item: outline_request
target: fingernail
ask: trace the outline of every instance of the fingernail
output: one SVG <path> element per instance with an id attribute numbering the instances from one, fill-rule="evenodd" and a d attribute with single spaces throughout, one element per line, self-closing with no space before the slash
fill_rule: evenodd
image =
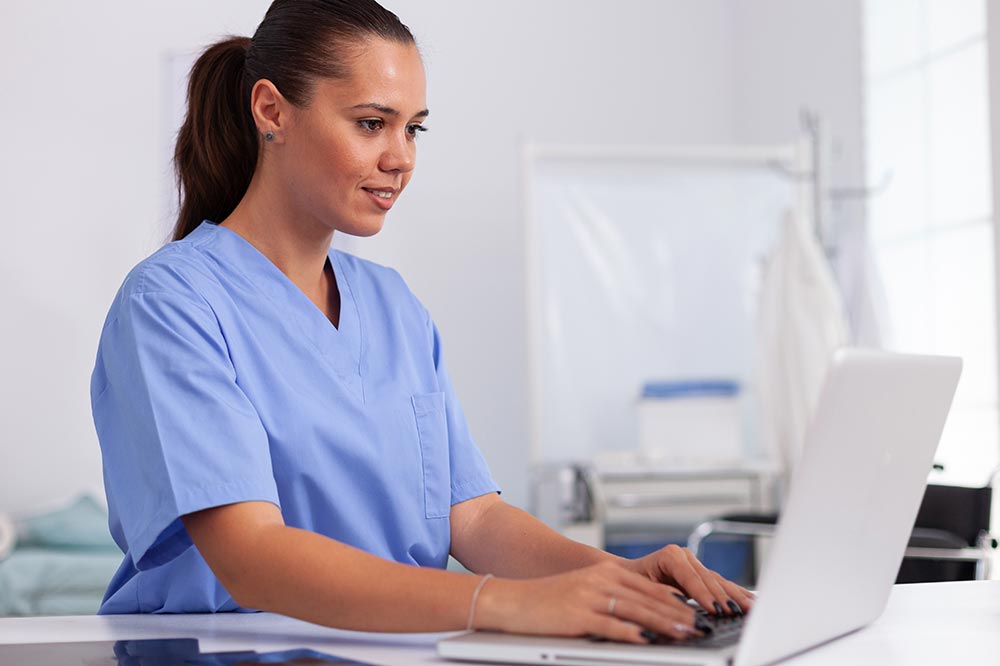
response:
<path id="1" fill-rule="evenodd" d="M 702 617 L 697 617 L 694 624 L 695 628 L 705 634 L 711 635 L 714 631 L 713 629 Z"/>
<path id="2" fill-rule="evenodd" d="M 689 636 L 697 632 L 694 627 L 680 623 L 676 623 L 674 626 L 675 631 Z"/>
<path id="3" fill-rule="evenodd" d="M 650 642 L 655 642 L 661 639 L 661 635 L 654 631 L 645 629 L 640 632 L 641 637 Z"/>
<path id="4" fill-rule="evenodd" d="M 723 615 L 724 611 L 723 612 L 723 608 L 721 605 L 718 601 L 713 601 L 714 610 L 716 615 Z"/>
<path id="5" fill-rule="evenodd" d="M 727 600 L 727 605 L 734 615 L 743 615 L 743 612 L 741 608 L 735 601 L 731 600 Z"/>
<path id="6" fill-rule="evenodd" d="M 682 594 L 678 593 L 674 593 L 674 596 L 679 600 L 684 603 L 687 603 L 688 600 L 687 597 Z"/>

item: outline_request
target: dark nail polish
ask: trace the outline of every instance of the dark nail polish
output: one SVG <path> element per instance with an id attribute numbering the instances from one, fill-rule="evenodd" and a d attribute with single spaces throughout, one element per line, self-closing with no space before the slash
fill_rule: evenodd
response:
<path id="1" fill-rule="evenodd" d="M 697 630 L 707 635 L 711 635 L 714 631 L 712 627 L 701 617 L 697 617 L 695 620 L 694 625 Z"/>
<path id="2" fill-rule="evenodd" d="M 716 615 L 723 615 L 724 613 L 722 605 L 717 601 L 713 601 L 713 605 L 715 612 Z"/>
<path id="3" fill-rule="evenodd" d="M 652 643 L 658 641 L 662 638 L 660 634 L 651 630 L 645 629 L 640 632 L 641 637 Z"/>
<path id="4" fill-rule="evenodd" d="M 729 600 L 726 602 L 728 607 L 735 616 L 743 615 L 743 612 L 741 608 L 734 600 Z"/>
<path id="5" fill-rule="evenodd" d="M 682 594 L 678 593 L 674 593 L 674 596 L 679 600 L 684 603 L 687 603 L 688 600 L 687 597 Z"/>

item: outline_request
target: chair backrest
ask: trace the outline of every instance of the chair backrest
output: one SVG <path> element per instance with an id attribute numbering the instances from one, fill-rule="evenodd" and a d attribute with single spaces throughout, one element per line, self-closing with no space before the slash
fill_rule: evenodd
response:
<path id="1" fill-rule="evenodd" d="M 926 489 L 915 523 L 911 545 L 928 547 L 947 548 L 976 545 L 981 531 L 989 531 L 992 490 L 990 486 L 975 488 L 930 484 Z M 897 575 L 897 583 L 935 582 L 965 580 L 974 580 L 977 575 L 976 562 L 939 559 L 904 558 Z"/>
<path id="2" fill-rule="evenodd" d="M 970 546 L 975 546 L 981 531 L 989 531 L 992 490 L 990 486 L 975 488 L 929 484 L 926 489 L 915 523 L 915 527 L 943 530 L 958 536 Z"/>

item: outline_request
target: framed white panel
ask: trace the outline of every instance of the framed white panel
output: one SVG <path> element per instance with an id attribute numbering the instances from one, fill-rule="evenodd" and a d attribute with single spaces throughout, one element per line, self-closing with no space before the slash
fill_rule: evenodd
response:
<path id="1" fill-rule="evenodd" d="M 802 164 L 793 145 L 766 149 L 711 148 L 701 149 L 529 148 L 526 152 L 527 252 L 534 462 L 589 458 L 599 452 L 636 449 L 637 439 L 635 404 L 645 381 L 731 378 L 747 385 L 752 375 L 756 291 L 761 261 L 774 242 L 780 221 L 789 210 L 810 210 L 810 196 L 804 193 L 805 181 L 789 174 Z"/>

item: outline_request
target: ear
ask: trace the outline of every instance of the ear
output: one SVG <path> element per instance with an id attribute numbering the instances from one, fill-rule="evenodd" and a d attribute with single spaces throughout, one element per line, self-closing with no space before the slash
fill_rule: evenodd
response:
<path id="1" fill-rule="evenodd" d="M 266 79 L 260 79 L 254 85 L 251 92 L 251 110 L 259 135 L 263 137 L 266 133 L 272 132 L 274 136 L 273 143 L 283 143 L 282 131 L 288 125 L 291 109 L 291 105 L 283 96 L 273 83 Z"/>

